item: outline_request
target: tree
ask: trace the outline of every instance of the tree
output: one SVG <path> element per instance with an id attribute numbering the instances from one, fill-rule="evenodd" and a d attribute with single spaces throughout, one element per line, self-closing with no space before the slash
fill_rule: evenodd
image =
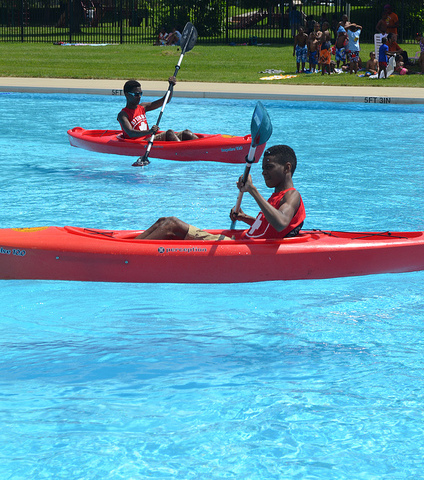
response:
<path id="1" fill-rule="evenodd" d="M 169 32 L 174 27 L 183 28 L 188 21 L 192 21 L 195 25 L 198 32 L 199 36 L 212 36 L 220 34 L 223 30 L 225 15 L 225 6 L 226 4 L 224 0 L 172 0 L 170 1 L 162 0 L 156 3 L 156 8 L 159 12 L 157 16 L 157 29 L 164 25 Z"/>

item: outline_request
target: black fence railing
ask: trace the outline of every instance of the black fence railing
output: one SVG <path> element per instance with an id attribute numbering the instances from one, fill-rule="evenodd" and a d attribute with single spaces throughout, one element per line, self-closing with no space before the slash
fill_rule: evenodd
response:
<path id="1" fill-rule="evenodd" d="M 362 26 L 361 42 L 373 42 L 376 26 L 381 17 L 386 0 L 359 0 L 348 2 L 344 0 L 206 0 L 0 0 L 0 42 L 130 43 L 153 44 L 162 26 L 169 32 L 173 26 L 182 29 L 186 21 L 192 21 L 199 31 L 198 43 L 208 44 L 271 43 L 293 43 L 293 34 L 299 23 L 304 26 L 307 32 L 312 28 L 313 21 L 328 21 L 333 32 L 337 29 L 337 25 L 343 14 L 347 14 L 350 20 Z M 392 7 L 399 17 L 399 42 L 413 42 L 417 32 L 423 30 L 424 11 L 410 11 L 410 0 L 391 0 Z"/>

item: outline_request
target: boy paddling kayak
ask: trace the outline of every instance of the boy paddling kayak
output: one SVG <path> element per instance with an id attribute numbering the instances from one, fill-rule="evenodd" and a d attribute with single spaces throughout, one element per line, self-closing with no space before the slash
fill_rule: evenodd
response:
<path id="1" fill-rule="evenodd" d="M 273 195 L 267 200 L 262 196 L 253 184 L 250 174 L 244 184 L 241 176 L 236 185 L 240 191 L 250 193 L 262 210 L 256 218 L 247 215 L 240 209 L 237 214 L 233 207 L 229 216 L 233 220 L 240 220 L 250 225 L 250 229 L 245 233 L 245 239 L 259 239 L 280 238 L 297 235 L 302 225 L 306 215 L 302 199 L 298 191 L 294 188 L 292 177 L 297 165 L 297 161 L 295 153 L 291 148 L 285 145 L 278 145 L 265 150 L 262 165 L 262 173 L 267 187 L 275 189 Z M 137 239 L 166 240 L 231 240 L 227 236 L 215 235 L 187 223 L 176 217 L 161 217 L 152 226 L 136 237 Z"/>

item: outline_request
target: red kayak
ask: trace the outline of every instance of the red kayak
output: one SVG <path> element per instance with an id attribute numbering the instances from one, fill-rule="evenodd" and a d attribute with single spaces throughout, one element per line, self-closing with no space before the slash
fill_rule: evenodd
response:
<path id="1" fill-rule="evenodd" d="M 241 238 L 243 230 L 210 230 L 210 232 L 234 236 L 234 240 L 218 241 L 185 241 L 137 240 L 133 238 L 142 231 L 120 231 L 51 226 L 34 228 L 0 229 L 0 279 L 31 279 L 155 283 L 235 283 L 280 280 L 317 279 L 387 273 L 410 272 L 424 270 L 424 232 L 377 232 L 355 233 L 324 231 L 304 231 L 296 237 L 279 240 L 245 240 Z"/>
<path id="2" fill-rule="evenodd" d="M 210 161 L 228 163 L 244 163 L 252 141 L 250 134 L 243 137 L 220 134 L 206 134 L 196 133 L 199 139 L 180 142 L 162 141 L 154 141 L 149 157 L 168 160 L 189 161 Z M 71 145 L 95 152 L 139 157 L 144 155 L 148 144 L 148 140 L 142 139 L 124 139 L 121 130 L 86 130 L 80 127 L 75 127 L 67 131 Z M 260 158 L 266 146 L 265 142 L 256 148 L 256 162 Z"/>

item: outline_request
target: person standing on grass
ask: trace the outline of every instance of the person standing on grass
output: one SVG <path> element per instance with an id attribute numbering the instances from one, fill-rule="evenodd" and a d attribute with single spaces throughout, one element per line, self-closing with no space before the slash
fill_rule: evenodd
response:
<path id="1" fill-rule="evenodd" d="M 340 62 L 342 62 L 342 66 L 346 66 L 346 47 L 348 40 L 346 31 L 344 27 L 340 26 L 337 32 L 337 36 L 335 44 L 335 56 L 337 68 L 341 67 L 340 66 Z"/>
<path id="2" fill-rule="evenodd" d="M 347 31 L 348 41 L 348 52 L 347 52 L 349 64 L 349 68 L 350 74 L 357 73 L 358 69 L 360 46 L 359 40 L 362 29 L 361 26 L 354 23 L 347 22 L 345 27 Z"/>
<path id="3" fill-rule="evenodd" d="M 293 56 L 296 56 L 296 65 L 297 69 L 296 73 L 305 73 L 305 65 L 308 59 L 308 48 L 307 44 L 308 40 L 308 35 L 304 31 L 304 27 L 299 27 L 298 34 L 294 37 L 294 41 Z"/>
<path id="4" fill-rule="evenodd" d="M 302 16 L 302 12 L 298 10 L 296 6 L 295 7 L 294 5 L 289 14 L 289 21 L 291 29 L 292 34 L 293 38 L 301 25 L 302 27 L 304 24 Z"/>
<path id="5" fill-rule="evenodd" d="M 344 15 L 343 13 L 341 21 L 339 22 L 337 26 L 337 29 L 338 31 L 341 26 L 346 32 L 346 23 L 348 23 L 348 17 L 345 13 Z"/>
<path id="6" fill-rule="evenodd" d="M 387 71 L 388 59 L 387 55 L 389 50 L 387 37 L 383 37 L 382 39 L 382 43 L 379 49 L 379 71 L 384 73 L 384 78 L 387 78 Z"/>
<path id="7" fill-rule="evenodd" d="M 387 34 L 392 33 L 397 35 L 398 32 L 397 29 L 399 25 L 399 19 L 397 14 L 392 11 L 392 8 L 390 4 L 386 4 L 384 7 L 384 11 L 387 28 L 386 27 L 386 32 Z"/>
<path id="8" fill-rule="evenodd" d="M 320 41 L 322 34 L 320 30 L 320 25 L 318 22 L 314 22 L 313 31 L 309 34 L 308 41 L 309 63 L 311 73 L 315 73 L 318 69 L 319 59 L 319 51 Z"/>
<path id="9" fill-rule="evenodd" d="M 382 35 L 387 35 L 387 13 L 385 12 L 383 12 L 382 17 L 379 21 L 376 26 L 376 31 Z"/>
<path id="10" fill-rule="evenodd" d="M 329 75 L 331 72 L 330 68 L 331 60 L 331 35 L 329 29 L 329 22 L 324 22 L 322 26 L 322 32 L 320 53 L 319 62 L 321 64 L 322 74 L 323 76 L 327 72 Z"/>

